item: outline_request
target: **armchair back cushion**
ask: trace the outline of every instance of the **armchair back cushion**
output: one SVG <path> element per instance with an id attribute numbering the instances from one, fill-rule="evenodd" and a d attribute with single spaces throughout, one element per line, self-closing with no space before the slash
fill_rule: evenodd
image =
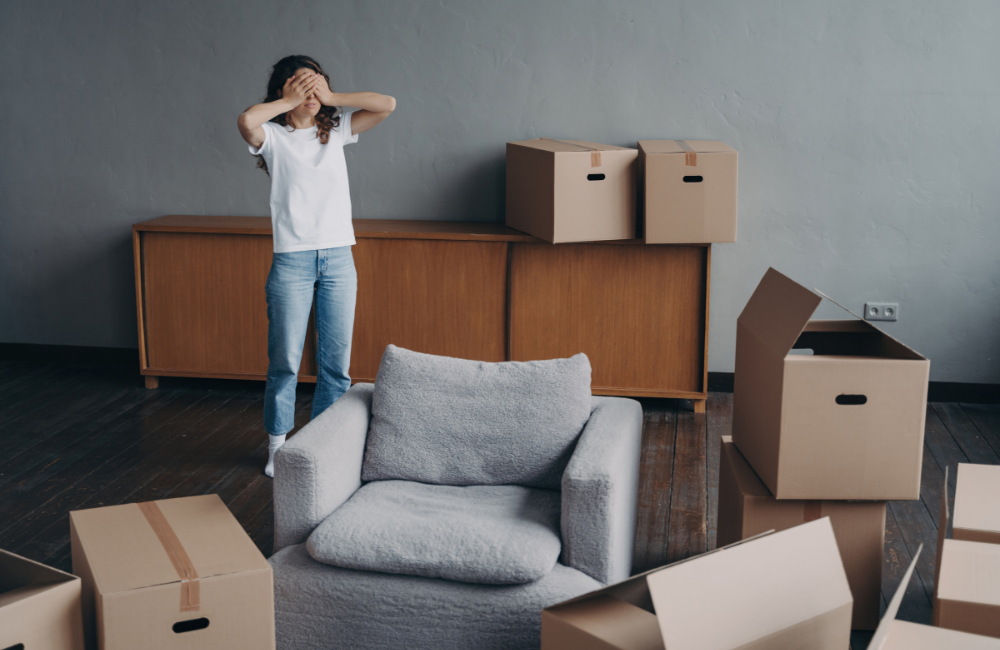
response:
<path id="1" fill-rule="evenodd" d="M 587 356 L 581 353 L 569 358 L 540 361 L 488 363 L 420 353 L 389 345 L 382 358 L 372 396 L 372 416 L 362 471 L 362 481 L 399 479 L 439 485 L 516 485 L 557 490 L 577 439 L 591 413 L 591 368 Z"/>

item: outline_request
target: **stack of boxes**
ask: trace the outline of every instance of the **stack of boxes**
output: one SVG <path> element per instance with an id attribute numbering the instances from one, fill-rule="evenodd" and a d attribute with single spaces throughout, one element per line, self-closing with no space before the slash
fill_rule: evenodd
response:
<path id="1" fill-rule="evenodd" d="M 929 361 L 863 320 L 810 320 L 823 297 L 770 268 L 738 319 L 732 438 L 724 440 L 721 457 L 718 526 L 718 544 L 723 545 L 769 529 L 780 530 L 829 515 L 854 598 L 853 628 L 875 630 L 879 614 L 886 500 L 919 499 Z"/>
<path id="2" fill-rule="evenodd" d="M 648 244 L 729 243 L 736 242 L 737 190 L 737 152 L 724 143 L 711 141 L 639 140 L 637 149 L 581 141 L 540 138 L 506 144 L 506 225 L 552 243 L 608 241 L 641 238 Z"/>
<path id="3" fill-rule="evenodd" d="M 959 464 L 956 483 L 954 516 L 950 518 L 947 504 L 948 482 L 946 473 L 939 521 L 934 600 L 934 624 L 941 627 L 974 634 L 1000 638 L 1000 466 Z M 953 526 L 952 539 L 945 539 L 950 519 Z"/>

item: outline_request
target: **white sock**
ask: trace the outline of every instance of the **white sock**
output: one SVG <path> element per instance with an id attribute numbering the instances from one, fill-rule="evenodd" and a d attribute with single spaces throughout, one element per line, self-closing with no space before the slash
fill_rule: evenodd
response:
<path id="1" fill-rule="evenodd" d="M 264 470 L 265 475 L 273 478 L 274 474 L 274 457 L 276 452 L 285 442 L 286 436 L 284 435 L 277 436 L 273 435 L 269 435 L 269 457 Z"/>

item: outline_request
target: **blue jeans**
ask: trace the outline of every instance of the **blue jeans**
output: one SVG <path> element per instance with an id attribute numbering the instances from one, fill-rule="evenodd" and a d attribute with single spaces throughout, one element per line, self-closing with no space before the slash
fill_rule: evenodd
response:
<path id="1" fill-rule="evenodd" d="M 349 368 L 355 311 L 357 276 L 350 246 L 309 251 L 275 253 L 265 287 L 268 309 L 268 353 L 269 363 L 265 390 L 264 419 L 265 430 L 271 435 L 283 435 L 294 427 L 295 393 L 310 311 L 315 297 L 315 322 L 318 338 L 317 360 L 318 374 L 311 415 L 312 420 L 350 388 Z"/>

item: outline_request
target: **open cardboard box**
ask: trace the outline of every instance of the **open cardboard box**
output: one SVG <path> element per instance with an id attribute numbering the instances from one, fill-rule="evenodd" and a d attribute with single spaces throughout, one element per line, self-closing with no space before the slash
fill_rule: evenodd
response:
<path id="1" fill-rule="evenodd" d="M 881 578 L 884 548 L 886 513 L 886 501 L 840 501 L 776 500 L 770 493 L 733 443 L 731 437 L 723 436 L 720 456 L 717 545 L 723 546 L 752 537 L 769 530 L 781 531 L 826 516 L 830 519 L 854 601 L 852 620 L 852 629 L 873 630 L 878 626 L 881 599 Z"/>
<path id="2" fill-rule="evenodd" d="M 506 225 L 552 243 L 636 239 L 636 162 L 638 150 L 583 141 L 538 138 L 531 140 L 506 143 Z"/>
<path id="3" fill-rule="evenodd" d="M 551 607 L 542 611 L 542 650 L 752 650 L 830 649 L 843 650 L 849 646 L 852 599 L 829 518 L 824 518 L 780 532 L 767 534 L 657 569 Z"/>
<path id="4" fill-rule="evenodd" d="M 1000 466 L 963 463 L 959 463 L 957 473 L 952 538 L 958 540 L 1000 544 Z"/>
<path id="5" fill-rule="evenodd" d="M 81 580 L 77 577 L 2 550 L 0 550 L 0 648 L 27 650 L 82 650 L 84 646 L 81 612 Z"/>
<path id="6" fill-rule="evenodd" d="M 768 270 L 738 319 L 733 414 L 733 441 L 776 499 L 902 500 L 919 498 L 930 361 L 863 320 L 810 320 L 823 298 L 773 269 Z M 812 355 L 794 354 L 793 350 L 811 350 Z"/>
<path id="7" fill-rule="evenodd" d="M 643 140 L 638 142 L 639 179 L 644 241 L 648 243 L 732 243 L 737 241 L 737 151 L 723 142 L 714 141 L 661 140 Z"/>
<path id="8" fill-rule="evenodd" d="M 84 618 L 88 648 L 107 650 L 185 650 L 206 649 L 273 650 L 275 646 L 272 569 L 217 494 L 75 511 L 70 513 L 73 571 L 83 579 Z"/>
<path id="9" fill-rule="evenodd" d="M 924 545 L 920 545 L 892 599 L 868 647 L 869 650 L 1000 650 L 1000 640 L 968 633 L 912 623 L 895 619 L 907 586 L 910 580 Z"/>
<path id="10" fill-rule="evenodd" d="M 1000 638 L 1000 544 L 946 538 L 950 516 L 947 503 L 948 471 L 946 467 L 939 522 L 933 612 L 934 624 L 940 627 L 981 635 Z M 974 485 L 983 486 L 982 482 L 966 480 L 961 486 L 966 489 L 960 496 L 968 503 L 996 503 L 1000 498 L 999 493 L 973 494 L 967 490 Z M 972 465 L 960 465 L 959 477 L 983 476 L 974 470 L 967 471 Z M 956 489 L 956 514 L 960 495 Z"/>

